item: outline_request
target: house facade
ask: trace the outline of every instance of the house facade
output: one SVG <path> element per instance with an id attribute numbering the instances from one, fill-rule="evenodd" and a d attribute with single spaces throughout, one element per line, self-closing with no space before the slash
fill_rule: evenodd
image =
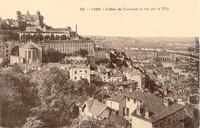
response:
<path id="1" fill-rule="evenodd" d="M 79 65 L 72 65 L 69 70 L 70 74 L 70 79 L 74 81 L 77 81 L 83 79 L 87 79 L 90 84 L 90 66 L 89 65 L 81 64 Z"/>
<path id="2" fill-rule="evenodd" d="M 132 123 L 132 128 L 180 128 L 184 128 L 184 110 L 185 106 L 174 102 L 169 98 L 167 98 L 167 97 L 163 99 L 153 95 L 153 94 L 146 93 L 141 91 L 134 91 L 132 92 L 126 93 L 120 96 L 115 96 L 107 100 L 106 103 L 108 106 L 119 111 L 119 116 L 122 116 Z"/>
<path id="3" fill-rule="evenodd" d="M 145 80 L 145 78 L 143 74 L 135 69 L 136 68 L 124 68 L 123 71 L 124 76 L 125 75 L 127 80 L 130 81 L 136 81 L 138 84 L 138 89 L 140 89 L 140 90 L 144 88 Z"/>
<path id="4" fill-rule="evenodd" d="M 27 63 L 31 63 L 35 61 L 36 62 L 42 62 L 42 47 L 38 45 L 31 41 L 25 44 L 20 47 L 19 48 L 19 58 L 22 58 L 23 60 L 23 62 Z M 22 62 L 22 60 L 19 61 Z"/>
<path id="5" fill-rule="evenodd" d="M 83 98 L 77 102 L 76 103 L 76 104 L 79 108 L 79 114 L 87 118 L 92 118 L 101 120 L 102 119 L 109 118 L 111 114 L 112 110 L 109 107 L 102 103 L 90 97 L 84 96 L 80 98 Z"/>

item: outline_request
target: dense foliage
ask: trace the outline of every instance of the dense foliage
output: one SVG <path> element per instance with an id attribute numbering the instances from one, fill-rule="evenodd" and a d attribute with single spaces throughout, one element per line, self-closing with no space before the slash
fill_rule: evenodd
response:
<path id="1" fill-rule="evenodd" d="M 54 62 L 52 63 L 59 62 L 65 57 L 65 54 L 62 53 L 53 49 L 49 49 L 43 53 L 42 58 L 42 62 L 45 63 Z"/>
<path id="2" fill-rule="evenodd" d="M 70 126 L 72 122 L 78 115 L 73 109 L 75 101 L 81 96 L 86 95 L 91 96 L 98 91 L 96 91 L 96 86 L 94 80 L 96 83 L 100 82 L 98 78 L 93 78 L 93 83 L 89 86 L 88 80 L 84 79 L 75 82 L 69 79 L 69 72 L 66 70 L 62 70 L 55 67 L 48 69 L 43 69 L 38 71 L 30 72 L 29 75 L 23 73 L 19 66 L 13 66 L 12 70 L 4 72 L 0 72 L 0 85 L 1 89 L 0 92 L 0 96 L 1 102 L 5 104 L 1 108 L 6 111 L 3 113 L 4 117 L 1 117 L 2 122 L 2 126 L 7 127 L 24 127 L 22 128 L 29 127 L 37 128 L 44 127 L 57 127 Z"/>

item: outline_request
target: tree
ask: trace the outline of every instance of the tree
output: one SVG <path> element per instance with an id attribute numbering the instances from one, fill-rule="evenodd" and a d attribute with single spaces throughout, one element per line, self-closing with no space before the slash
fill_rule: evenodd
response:
<path id="1" fill-rule="evenodd" d="M 25 31 L 27 26 L 29 25 L 24 21 L 20 21 L 19 24 L 19 30 L 21 31 Z"/>
<path id="2" fill-rule="evenodd" d="M 86 57 L 88 55 L 88 51 L 85 49 L 81 49 L 80 48 L 79 53 L 82 57 Z"/>
<path id="3" fill-rule="evenodd" d="M 12 72 L 15 73 L 23 73 L 22 68 L 20 66 L 16 65 L 14 65 L 12 69 Z"/>
<path id="4" fill-rule="evenodd" d="M 61 40 L 67 40 L 67 36 L 65 35 L 61 35 L 60 39 L 61 37 Z"/>
<path id="5" fill-rule="evenodd" d="M 87 120 L 82 121 L 79 125 L 78 128 L 121 128 L 128 127 L 131 125 L 127 122 L 129 121 L 124 121 L 126 119 L 121 118 L 117 116 L 117 117 L 114 118 L 119 118 L 118 120 L 110 118 L 106 119 L 98 120 L 95 119 Z M 124 122 L 122 122 L 123 119 Z"/>
<path id="6" fill-rule="evenodd" d="M 32 117 L 28 117 L 26 120 L 28 121 L 21 127 L 24 128 L 43 128 L 44 124 L 40 119 L 36 119 L 39 118 L 34 116 Z"/>
<path id="7" fill-rule="evenodd" d="M 42 58 L 42 62 L 45 63 L 54 62 L 55 63 L 56 62 L 60 62 L 64 57 L 66 55 L 58 51 L 56 51 L 53 49 L 48 49 L 47 51 L 43 53 Z"/>
<path id="8" fill-rule="evenodd" d="M 8 66 L 9 62 L 10 64 L 9 60 L 3 60 L 1 64 L 2 67 Z"/>
<path id="9" fill-rule="evenodd" d="M 73 113 L 70 109 L 73 105 L 77 98 L 78 98 L 77 93 L 75 93 L 75 82 L 71 81 L 69 78 L 69 72 L 64 71 L 57 68 L 52 68 L 49 70 L 43 70 L 37 71 L 32 74 L 32 81 L 37 81 L 38 85 L 37 87 L 38 89 L 38 94 L 40 101 L 41 105 L 37 107 L 33 113 L 33 116 L 38 116 L 45 124 L 44 128 L 45 127 L 56 127 L 69 126 L 75 115 Z M 71 95 L 74 94 L 73 96 Z"/>
<path id="10" fill-rule="evenodd" d="M 27 117 L 30 113 L 30 112 L 29 108 L 35 105 L 35 94 L 34 87 L 31 83 L 27 82 L 30 81 L 24 76 L 19 75 L 17 74 L 9 73 L 5 72 L 7 73 L 1 73 L 0 76 L 0 94 L 1 108 L 3 113 L 1 113 L 1 123 L 3 127 L 21 127 L 24 123 L 25 122 Z"/>
<path id="11" fill-rule="evenodd" d="M 103 83 L 102 79 L 98 76 L 96 75 L 92 76 L 91 77 L 91 83 L 93 83 L 98 86 L 101 86 Z"/>

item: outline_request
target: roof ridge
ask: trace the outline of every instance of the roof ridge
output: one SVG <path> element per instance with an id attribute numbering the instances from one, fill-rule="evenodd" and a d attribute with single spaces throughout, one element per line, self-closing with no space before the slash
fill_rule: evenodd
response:
<path id="1" fill-rule="evenodd" d="M 109 106 L 104 105 L 106 106 L 99 112 L 98 116 Z"/>
<path id="2" fill-rule="evenodd" d="M 90 105 L 89 112 L 93 104 L 95 99 L 91 99 L 93 98 L 89 99 L 86 101 L 91 100 L 92 102 L 92 104 Z"/>

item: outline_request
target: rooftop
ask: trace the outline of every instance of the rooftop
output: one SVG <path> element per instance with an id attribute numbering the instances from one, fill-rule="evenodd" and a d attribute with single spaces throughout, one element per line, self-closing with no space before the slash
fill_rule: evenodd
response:
<path id="1" fill-rule="evenodd" d="M 138 82 L 134 81 L 124 81 L 120 82 L 116 81 L 112 81 L 114 82 L 109 83 L 115 86 L 119 86 L 123 85 L 123 86 L 127 85 L 136 84 Z"/>
<path id="2" fill-rule="evenodd" d="M 181 105 L 177 103 L 173 103 L 168 106 L 165 106 L 164 103 L 164 99 L 158 97 L 148 93 L 146 93 L 139 91 L 133 91 L 135 92 L 126 93 L 125 96 L 133 99 L 141 101 L 142 103 L 140 107 L 140 108 L 149 110 L 150 113 L 152 113 L 149 118 L 148 121 L 153 122 L 157 121 L 171 114 L 184 108 L 186 106 Z M 137 115 L 135 111 L 131 114 L 134 116 L 139 116 L 141 118 L 145 119 L 141 113 L 141 115 Z"/>
<path id="3" fill-rule="evenodd" d="M 108 107 L 104 104 L 92 98 L 90 98 L 86 101 L 87 107 L 88 108 L 90 113 L 95 116 L 98 117 L 105 108 L 106 108 Z"/>
<path id="4" fill-rule="evenodd" d="M 90 66 L 85 64 L 78 64 L 76 65 L 72 65 L 71 68 L 82 69 L 90 69 Z"/>
<path id="5" fill-rule="evenodd" d="M 142 75 L 142 73 L 136 69 L 134 68 L 123 68 L 123 71 L 130 74 L 131 75 Z"/>
<path id="6" fill-rule="evenodd" d="M 113 96 L 110 98 L 108 99 L 110 100 L 118 102 L 122 101 L 120 100 L 125 96 L 123 95 L 118 95 L 120 94 Z"/>
<path id="7" fill-rule="evenodd" d="M 82 106 L 85 102 L 86 101 L 89 99 L 89 96 L 85 95 L 82 96 L 74 103 L 78 106 Z"/>

